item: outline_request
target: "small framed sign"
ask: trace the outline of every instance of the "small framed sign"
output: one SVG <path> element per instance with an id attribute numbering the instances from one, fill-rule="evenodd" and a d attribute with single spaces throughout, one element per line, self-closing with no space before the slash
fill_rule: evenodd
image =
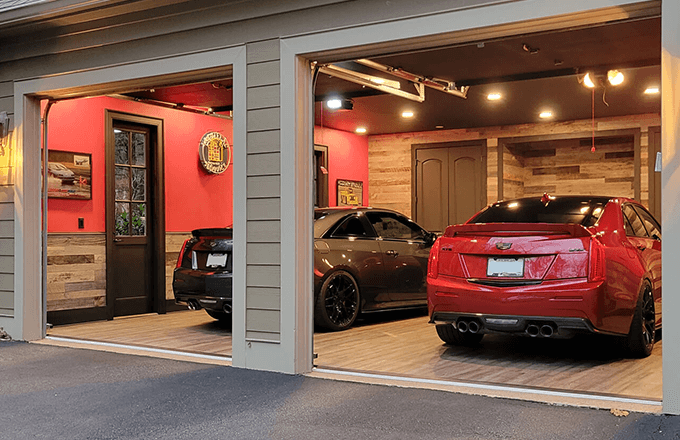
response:
<path id="1" fill-rule="evenodd" d="M 361 206 L 363 203 L 363 181 L 346 180 L 338 179 L 337 182 L 337 206 Z"/>

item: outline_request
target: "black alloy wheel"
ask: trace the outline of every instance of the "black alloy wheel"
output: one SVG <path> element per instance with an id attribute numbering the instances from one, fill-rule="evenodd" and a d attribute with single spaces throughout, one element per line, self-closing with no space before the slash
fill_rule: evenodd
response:
<path id="1" fill-rule="evenodd" d="M 652 352 L 655 341 L 655 306 L 651 287 L 648 283 L 644 283 L 633 318 L 628 336 L 628 346 L 629 350 L 634 357 L 642 358 L 649 356 Z"/>
<path id="2" fill-rule="evenodd" d="M 315 316 L 315 320 L 318 325 L 333 330 L 343 330 L 349 328 L 354 322 L 358 316 L 360 296 L 358 286 L 353 276 L 345 271 L 336 271 L 329 276 L 323 283 L 316 305 Z"/>

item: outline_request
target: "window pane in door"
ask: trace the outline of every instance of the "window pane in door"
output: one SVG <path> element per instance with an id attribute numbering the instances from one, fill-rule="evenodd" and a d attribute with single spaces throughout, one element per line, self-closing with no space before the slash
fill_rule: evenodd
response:
<path id="1" fill-rule="evenodd" d="M 124 130 L 114 129 L 115 143 L 115 163 L 120 164 L 129 164 L 129 132 Z"/>
<path id="2" fill-rule="evenodd" d="M 141 236 L 146 235 L 146 219 L 145 215 L 146 211 L 146 204 L 132 203 L 131 220 L 131 235 L 136 236 Z"/>
<path id="3" fill-rule="evenodd" d="M 116 200 L 130 200 L 130 183 L 129 168 L 120 166 L 116 166 L 115 171 L 115 196 Z"/>
<path id="4" fill-rule="evenodd" d="M 146 135 L 143 133 L 132 133 L 132 156 L 131 165 L 145 165 L 146 139 Z"/>
<path id="5" fill-rule="evenodd" d="M 132 168 L 132 201 L 145 201 L 145 187 L 146 189 L 145 180 L 146 170 L 142 169 Z"/>
<path id="6" fill-rule="evenodd" d="M 129 203 L 115 202 L 115 234 L 118 236 L 126 236 L 130 235 L 130 212 Z"/>

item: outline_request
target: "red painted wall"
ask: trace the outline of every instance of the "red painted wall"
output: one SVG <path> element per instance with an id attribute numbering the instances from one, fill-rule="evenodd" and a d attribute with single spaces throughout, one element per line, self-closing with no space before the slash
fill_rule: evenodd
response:
<path id="1" fill-rule="evenodd" d="M 201 137 L 208 131 L 217 131 L 224 135 L 232 146 L 232 121 L 213 117 L 157 107 L 141 103 L 106 97 L 98 97 L 59 102 L 51 108 L 49 118 L 48 149 L 92 153 L 92 200 L 69 200 L 52 198 L 48 200 L 48 232 L 105 232 L 105 109 L 164 119 L 165 167 L 166 231 L 181 232 L 203 227 L 222 227 L 232 224 L 232 172 L 233 164 L 221 175 L 211 175 L 202 170 L 198 157 L 198 148 Z M 78 229 L 76 220 L 81 216 L 85 221 L 85 229 Z"/>
<path id="2" fill-rule="evenodd" d="M 328 146 L 329 184 L 329 206 L 337 206 L 337 187 L 336 183 L 338 179 L 354 180 L 363 182 L 363 206 L 368 205 L 369 198 L 368 177 L 368 141 L 367 137 L 348 132 L 323 127 L 315 126 L 314 139 L 315 144 Z"/>

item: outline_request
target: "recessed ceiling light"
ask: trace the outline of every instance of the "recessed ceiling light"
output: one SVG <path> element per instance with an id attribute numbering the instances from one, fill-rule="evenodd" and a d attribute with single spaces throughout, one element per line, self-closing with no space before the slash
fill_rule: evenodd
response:
<path id="1" fill-rule="evenodd" d="M 499 93 L 491 93 L 487 95 L 487 99 L 491 101 L 500 100 L 501 98 L 501 94 Z"/>
<path id="2" fill-rule="evenodd" d="M 645 89 L 644 93 L 647 94 L 651 95 L 652 94 L 658 94 L 659 92 L 660 91 L 658 86 L 651 86 L 646 89 Z"/>
<path id="3" fill-rule="evenodd" d="M 542 111 L 539 115 L 539 117 L 544 119 L 551 118 L 553 115 L 551 111 L 545 110 L 547 111 Z"/>
<path id="4" fill-rule="evenodd" d="M 435 128 L 438 129 L 442 129 L 445 127 L 442 125 L 436 125 Z"/>
<path id="5" fill-rule="evenodd" d="M 411 111 L 405 111 L 400 115 L 404 118 L 410 118 L 414 116 L 414 113 Z"/>
<path id="6" fill-rule="evenodd" d="M 359 134 L 362 134 L 367 132 L 367 129 L 363 127 L 360 127 L 356 128 L 355 132 Z"/>

